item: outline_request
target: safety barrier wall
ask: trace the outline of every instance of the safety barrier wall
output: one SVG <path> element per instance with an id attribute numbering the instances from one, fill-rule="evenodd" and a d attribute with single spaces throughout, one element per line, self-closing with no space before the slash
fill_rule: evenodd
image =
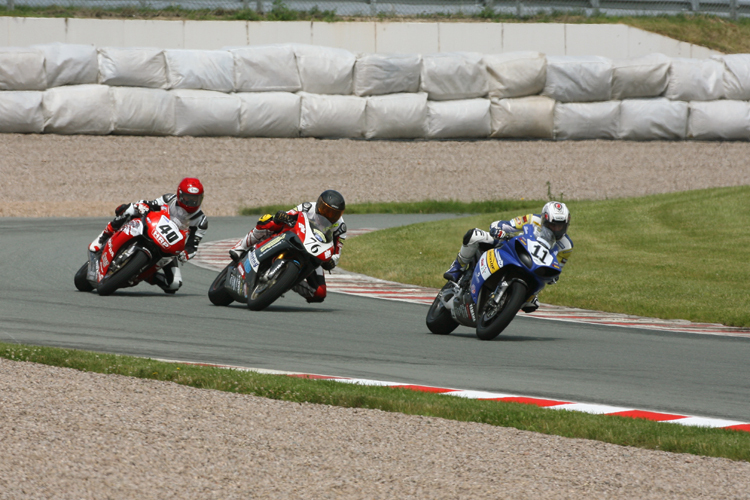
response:
<path id="1" fill-rule="evenodd" d="M 26 46 L 53 42 L 121 47 L 153 47 L 165 49 L 198 49 L 211 50 L 231 46 L 263 45 L 277 43 L 301 43 L 346 49 L 356 53 L 431 53 L 461 51 L 485 53 L 498 53 L 532 50 L 551 55 L 598 55 L 617 59 L 635 57 L 657 52 L 671 57 L 708 58 L 718 52 L 624 25 L 602 24 L 586 24 L 458 22 L 335 22 L 193 21 L 38 18 L 0 17 L 0 46 Z"/>
<path id="2" fill-rule="evenodd" d="M 0 50 L 0 133 L 112 134 L 262 137 L 340 137 L 374 139 L 525 138 L 569 140 L 586 139 L 652 140 L 657 139 L 750 140 L 750 54 L 713 56 L 709 59 L 670 58 L 662 54 L 615 60 L 597 56 L 549 56 L 532 51 L 497 54 L 462 53 L 412 54 L 358 54 L 340 49 L 299 44 L 285 44 L 216 50 L 184 50 L 97 48 L 86 45 L 50 44 Z"/>

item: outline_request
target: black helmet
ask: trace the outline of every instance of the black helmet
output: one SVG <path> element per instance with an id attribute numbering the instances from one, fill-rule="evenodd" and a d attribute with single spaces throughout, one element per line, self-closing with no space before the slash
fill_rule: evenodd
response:
<path id="1" fill-rule="evenodd" d="M 342 195 L 338 191 L 332 190 L 325 190 L 319 197 L 316 204 L 316 212 L 324 217 L 332 223 L 336 223 L 342 215 L 345 209 L 345 201 Z"/>

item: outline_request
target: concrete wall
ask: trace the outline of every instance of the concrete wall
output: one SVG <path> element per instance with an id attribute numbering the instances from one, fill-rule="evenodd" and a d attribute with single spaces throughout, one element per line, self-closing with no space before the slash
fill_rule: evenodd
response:
<path id="1" fill-rule="evenodd" d="M 34 44 L 54 42 L 89 44 L 100 46 L 217 49 L 224 47 L 294 42 L 342 48 L 355 52 L 380 53 L 429 53 L 459 51 L 498 53 L 526 50 L 540 51 L 548 55 L 596 55 L 614 58 L 629 58 L 657 52 L 673 57 L 706 58 L 718 52 L 627 26 L 606 24 L 558 24 L 427 22 L 423 23 L 401 22 L 288 22 L 117 20 L 0 17 L 0 46 L 26 46 Z"/>

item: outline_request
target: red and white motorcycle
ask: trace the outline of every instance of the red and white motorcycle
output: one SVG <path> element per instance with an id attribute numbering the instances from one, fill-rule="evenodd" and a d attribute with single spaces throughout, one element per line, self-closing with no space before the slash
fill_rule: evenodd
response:
<path id="1" fill-rule="evenodd" d="M 329 221 L 318 215 L 310 217 L 304 212 L 300 212 L 294 225 L 257 244 L 236 263 L 231 263 L 222 270 L 211 285 L 208 294 L 210 300 L 214 305 L 226 306 L 235 301 L 247 304 L 250 310 L 261 310 L 270 305 L 283 294 L 304 280 L 320 266 L 330 260 L 334 252 L 334 241 Z"/>
<path id="2" fill-rule="evenodd" d="M 76 288 L 80 291 L 91 291 L 95 289 L 99 295 L 110 295 L 119 288 L 132 287 L 143 281 L 149 281 L 154 274 L 174 259 L 185 247 L 189 233 L 187 212 L 178 206 L 171 209 L 166 205 L 162 205 L 159 210 L 152 210 L 138 218 L 134 218 L 112 235 L 99 252 L 89 252 L 89 261 L 78 270 L 74 280 Z"/>

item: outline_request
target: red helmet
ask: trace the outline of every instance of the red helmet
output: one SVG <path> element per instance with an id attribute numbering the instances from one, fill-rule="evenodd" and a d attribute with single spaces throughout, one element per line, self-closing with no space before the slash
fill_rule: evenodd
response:
<path id="1" fill-rule="evenodd" d="M 203 199 L 204 191 L 203 185 L 198 178 L 185 178 L 179 183 L 176 195 L 177 197 L 177 204 L 189 213 L 195 213 L 200 207 Z"/>

